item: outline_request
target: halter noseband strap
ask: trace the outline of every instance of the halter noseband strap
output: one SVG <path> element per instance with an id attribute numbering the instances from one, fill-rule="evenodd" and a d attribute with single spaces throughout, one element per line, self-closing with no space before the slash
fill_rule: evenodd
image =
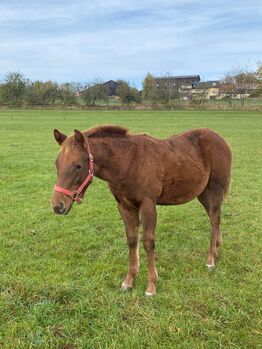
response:
<path id="1" fill-rule="evenodd" d="M 87 146 L 88 158 L 88 165 L 89 167 L 88 174 L 86 178 L 82 183 L 75 191 L 71 191 L 67 189 L 61 187 L 56 184 L 53 189 L 58 192 L 59 192 L 71 197 L 73 201 L 76 201 L 77 203 L 81 203 L 81 199 L 79 196 L 83 190 L 88 188 L 88 186 L 92 183 L 94 175 L 94 158 L 91 152 L 90 146 L 88 142 L 86 142 Z"/>

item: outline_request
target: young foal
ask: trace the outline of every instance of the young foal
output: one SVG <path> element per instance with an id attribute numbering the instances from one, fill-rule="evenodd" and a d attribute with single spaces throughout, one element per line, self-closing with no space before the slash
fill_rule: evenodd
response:
<path id="1" fill-rule="evenodd" d="M 219 230 L 221 206 L 223 199 L 229 190 L 231 173 L 231 152 L 229 147 L 221 136 L 209 129 L 196 129 L 162 140 L 145 135 L 130 134 L 127 129 L 116 126 L 102 126 L 82 132 L 75 130 L 74 135 L 68 138 L 58 130 L 54 131 L 55 140 L 62 146 L 56 162 L 58 178 L 52 198 L 52 206 L 55 213 L 60 214 L 68 214 L 74 200 L 79 201 L 83 197 L 86 187 L 91 181 L 93 175 L 108 182 L 109 187 L 117 202 L 118 208 L 125 225 L 130 259 L 129 270 L 125 279 L 122 284 L 122 289 L 126 290 L 132 287 L 134 279 L 139 269 L 138 240 L 138 228 L 140 221 L 143 227 L 143 244 L 147 253 L 148 267 L 148 286 L 145 295 L 154 295 L 156 291 L 157 275 L 154 252 L 155 246 L 155 231 L 157 219 L 156 210 L 156 205 L 174 205 L 183 204 L 197 197 L 206 210 L 210 220 L 212 233 L 210 245 L 208 251 L 207 264 L 208 268 L 214 267 L 221 239 L 221 234 Z M 81 185 L 87 176 L 87 181 Z"/>

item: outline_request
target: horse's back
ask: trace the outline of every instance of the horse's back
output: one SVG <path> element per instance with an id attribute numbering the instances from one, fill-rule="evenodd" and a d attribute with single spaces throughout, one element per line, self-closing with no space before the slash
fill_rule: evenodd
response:
<path id="1" fill-rule="evenodd" d="M 165 174 L 163 178 L 163 189 L 158 201 L 159 204 L 179 204 L 187 202 L 191 200 L 202 192 L 208 184 L 210 179 L 217 181 L 224 187 L 230 182 L 231 160 L 231 152 L 229 147 L 223 138 L 215 132 L 209 129 L 202 128 L 187 131 L 175 136 L 170 137 L 167 141 L 169 145 L 170 150 L 166 155 L 164 163 L 165 169 Z"/>
<path id="2" fill-rule="evenodd" d="M 209 162 L 212 168 L 218 162 L 222 161 L 226 161 L 231 163 L 231 151 L 229 146 L 222 136 L 212 130 L 208 128 L 200 128 L 196 129 L 190 130 L 174 136 L 172 136 L 167 140 L 175 146 L 180 146 L 180 148 L 182 143 L 184 148 L 194 148 L 198 151 L 202 158 L 204 162 Z"/>
<path id="3" fill-rule="evenodd" d="M 231 150 L 224 138 L 214 131 L 208 128 L 198 128 L 200 129 L 195 129 L 184 132 L 176 136 L 171 137 L 169 140 L 174 141 L 175 146 L 176 142 L 184 144 L 184 149 L 191 147 L 195 148 L 198 152 L 204 164 L 208 167 L 210 167 L 210 178 L 217 178 L 226 176 L 230 175 L 231 171 L 231 167 L 232 157 Z"/>

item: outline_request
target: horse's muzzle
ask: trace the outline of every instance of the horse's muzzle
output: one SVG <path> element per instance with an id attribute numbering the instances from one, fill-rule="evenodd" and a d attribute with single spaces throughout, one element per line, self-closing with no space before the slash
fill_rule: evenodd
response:
<path id="1" fill-rule="evenodd" d="M 60 201 L 56 206 L 52 207 L 54 212 L 55 213 L 61 215 L 65 215 L 69 213 L 71 207 L 70 205 L 69 209 L 66 209 L 65 204 L 63 201 Z"/>

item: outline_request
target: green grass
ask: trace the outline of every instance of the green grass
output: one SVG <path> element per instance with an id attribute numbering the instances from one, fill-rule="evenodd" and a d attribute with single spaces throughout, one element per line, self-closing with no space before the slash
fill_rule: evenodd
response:
<path id="1" fill-rule="evenodd" d="M 39 348 L 117 348 L 261 348 L 261 292 L 259 288 L 261 279 L 261 213 L 262 175 L 261 170 L 262 148 L 262 115 L 257 113 L 233 112 L 162 112 L 114 111 L 110 112 L 80 111 L 2 111 L 0 113 L 0 237 L 0 348 L 8 349 Z M 223 206 L 222 222 L 223 242 L 220 258 L 214 271 L 210 273 L 205 270 L 206 254 L 210 233 L 209 222 L 203 209 L 196 200 L 186 205 L 158 208 L 157 249 L 157 265 L 160 277 L 156 297 L 148 299 L 144 297 L 147 279 L 145 253 L 141 247 L 141 268 L 133 291 L 124 294 L 120 290 L 120 284 L 127 270 L 128 254 L 123 226 L 114 201 L 105 183 L 96 179 L 88 191 L 83 205 L 75 206 L 68 216 L 60 217 L 53 214 L 50 208 L 50 198 L 56 178 L 54 163 L 58 149 L 52 135 L 52 129 L 57 128 L 68 134 L 75 128 L 84 129 L 101 123 L 113 123 L 127 126 L 134 132 L 144 131 L 161 138 L 194 127 L 210 127 L 224 136 L 231 145 L 234 157 L 232 193 Z"/>

